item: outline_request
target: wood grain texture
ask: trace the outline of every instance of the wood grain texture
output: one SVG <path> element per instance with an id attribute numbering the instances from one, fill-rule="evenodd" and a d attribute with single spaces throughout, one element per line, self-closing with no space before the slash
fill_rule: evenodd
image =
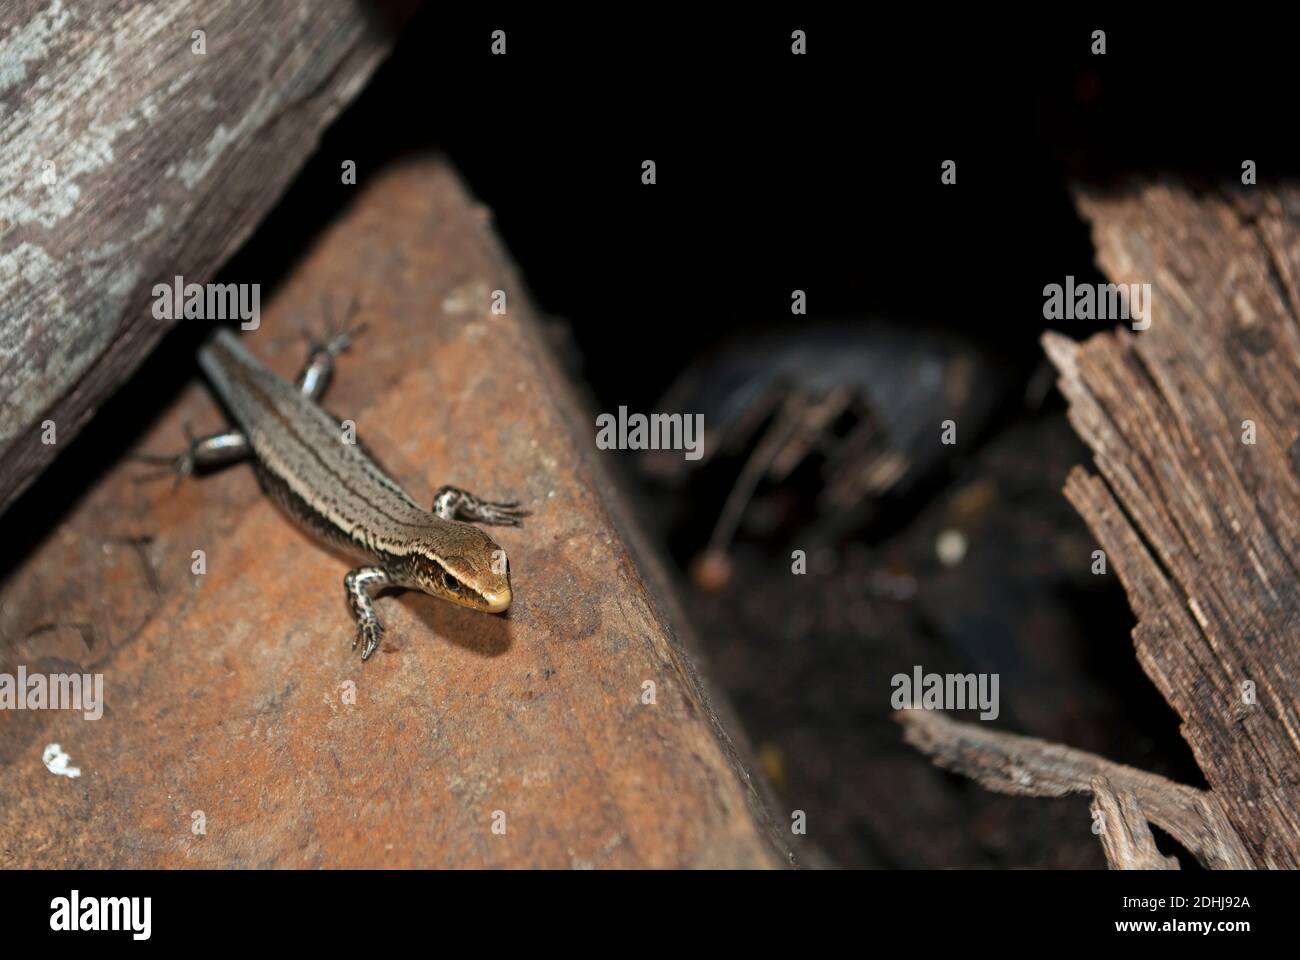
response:
<path id="1" fill-rule="evenodd" d="M 181 275 L 189 282 L 205 283 L 240 245 L 281 194 L 315 146 L 324 127 L 361 88 L 389 47 L 396 17 L 360 0 L 293 1 L 177 0 L 173 2 L 22 0 L 0 6 L 0 513 L 74 437 L 110 393 L 131 374 L 171 323 L 152 317 L 152 286 Z M 40 424 L 55 421 L 58 443 L 42 444 Z M 206 33 L 206 54 L 193 53 L 192 32 Z"/>
<path id="2" fill-rule="evenodd" d="M 389 633 L 366 664 L 351 647 L 354 628 L 342 594 L 346 564 L 300 533 L 259 490 L 248 465 L 182 483 L 133 484 L 139 463 L 113 468 L 0 590 L 0 670 L 85 670 L 105 673 L 107 708 L 98 721 L 65 712 L 0 712 L 0 848 L 9 866 L 263 866 L 759 867 L 787 865 L 792 855 L 681 643 L 673 603 L 604 474 L 592 412 L 581 409 L 540 334 L 521 281 L 491 235 L 489 212 L 469 200 L 454 175 L 439 161 L 414 161 L 383 174 L 299 262 L 246 344 L 278 372 L 291 378 L 303 359 L 303 325 L 319 325 L 322 296 L 337 304 L 357 296 L 366 332 L 341 359 L 325 407 L 358 424 L 358 436 L 421 503 L 446 482 L 498 499 L 518 499 L 533 512 L 522 528 L 491 529 L 510 557 L 515 602 L 505 617 L 481 614 L 412 592 L 377 600 Z M 211 397 L 197 380 L 146 436 L 141 449 L 175 450 L 184 419 L 205 432 L 224 423 Z M 75 780 L 53 775 L 42 764 L 43 747 L 57 741 L 83 773 Z M 506 290 L 508 314 L 491 314 L 491 291 Z M 207 574 L 190 572 L 195 549 L 206 550 Z M 190 831 L 195 810 L 206 815 L 206 836 Z"/>
<path id="3" fill-rule="evenodd" d="M 1093 450 L 1099 477 L 1076 469 L 1067 480 L 1066 494 L 1088 522 L 1121 579 L 1138 619 L 1133 639 L 1141 666 L 1183 720 L 1183 732 L 1210 786 L 1258 867 L 1300 867 L 1300 458 L 1300 287 L 1300 190 L 1294 187 L 1196 195 L 1178 184 L 1164 183 L 1115 192 L 1081 190 L 1076 203 L 1092 227 L 1099 265 L 1114 282 L 1152 284 L 1153 310 L 1150 330 L 1097 335 L 1080 346 L 1053 334 L 1044 339 L 1070 406 L 1071 423 Z M 1252 424 L 1255 443 L 1243 442 Z"/>
<path id="4" fill-rule="evenodd" d="M 1093 797 L 1091 810 L 1110 869 L 1133 870 L 1180 870 L 1177 858 L 1165 856 L 1159 852 L 1147 821 L 1143 814 L 1135 792 L 1128 790 L 1116 790 L 1105 776 L 1094 776 L 1090 785 Z"/>
<path id="5" fill-rule="evenodd" d="M 1043 346 L 1057 368 L 1071 423 L 1093 452 L 1098 473 L 1077 466 L 1068 476 L 1064 493 L 1089 524 L 1125 589 L 1138 621 L 1132 639 L 1141 667 L 1182 719 L 1182 731 L 1211 789 L 1207 793 L 1167 782 L 1059 746 L 951 723 L 907 718 L 909 739 L 943 763 L 995 788 L 1053 795 L 1060 790 L 1097 791 L 1093 776 L 1109 781 L 1094 802 L 1123 815 L 1125 832 L 1106 838 L 1109 861 L 1158 867 L 1139 822 L 1145 817 L 1167 829 L 1208 867 L 1300 867 L 1300 256 L 1300 187 L 1292 185 L 1197 193 L 1174 181 L 1117 189 L 1077 188 L 1075 204 L 1091 225 L 1099 265 L 1113 284 L 1151 284 L 1149 329 L 1097 334 L 1081 344 L 1056 332 L 1044 335 Z M 1023 784 L 1006 771 L 1031 771 Z"/>

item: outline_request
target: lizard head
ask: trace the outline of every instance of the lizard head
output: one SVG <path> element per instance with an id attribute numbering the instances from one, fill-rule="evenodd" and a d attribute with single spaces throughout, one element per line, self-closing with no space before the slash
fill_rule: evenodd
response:
<path id="1" fill-rule="evenodd" d="M 441 524 L 437 533 L 423 541 L 409 557 L 409 577 L 411 584 L 423 592 L 463 606 L 490 613 L 502 613 L 509 607 L 512 599 L 508 561 L 504 550 L 477 527 L 457 522 Z"/>

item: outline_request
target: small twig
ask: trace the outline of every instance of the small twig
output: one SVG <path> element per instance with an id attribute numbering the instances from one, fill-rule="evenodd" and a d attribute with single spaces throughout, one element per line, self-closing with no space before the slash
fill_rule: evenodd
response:
<path id="1" fill-rule="evenodd" d="M 1138 803 L 1136 794 L 1130 790 L 1116 791 L 1105 776 L 1094 776 L 1091 781 L 1093 800 L 1091 806 L 1094 822 L 1100 825 L 1100 839 L 1110 869 L 1127 870 L 1180 870 L 1177 858 L 1164 856 L 1157 848 L 1151 831 Z"/>
<path id="2" fill-rule="evenodd" d="M 1039 739 L 996 731 L 982 725 L 956 722 L 938 712 L 920 710 L 900 711 L 898 719 L 905 729 L 904 739 L 931 757 L 939 766 L 975 779 L 987 788 L 1002 793 L 1047 797 L 1092 793 L 1092 778 L 1104 776 L 1121 792 L 1133 792 L 1143 814 L 1191 852 L 1205 867 L 1213 869 L 1254 869 L 1254 864 L 1215 795 L 1075 749 Z"/>

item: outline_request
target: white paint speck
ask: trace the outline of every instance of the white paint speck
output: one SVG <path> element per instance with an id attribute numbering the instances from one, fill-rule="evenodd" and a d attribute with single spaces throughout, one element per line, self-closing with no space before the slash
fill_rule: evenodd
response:
<path id="1" fill-rule="evenodd" d="M 69 766 L 71 757 L 64 751 L 59 743 L 52 743 L 45 747 L 42 758 L 45 765 L 52 774 L 73 778 L 81 777 L 81 768 Z"/>
<path id="2" fill-rule="evenodd" d="M 967 553 L 968 543 L 966 536 L 958 529 L 948 529 L 941 532 L 936 539 L 935 544 L 936 556 L 945 567 L 954 567 L 960 564 Z"/>

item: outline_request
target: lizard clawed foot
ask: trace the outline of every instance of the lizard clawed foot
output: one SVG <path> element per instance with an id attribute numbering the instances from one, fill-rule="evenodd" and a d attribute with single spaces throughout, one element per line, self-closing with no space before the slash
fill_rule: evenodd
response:
<path id="1" fill-rule="evenodd" d="M 491 525 L 500 525 L 521 526 L 523 518 L 529 516 L 532 512 L 525 509 L 520 509 L 519 501 L 501 502 L 478 501 L 475 505 L 471 514 L 466 515 L 466 519 Z"/>
<path id="2" fill-rule="evenodd" d="M 354 297 L 342 321 L 337 323 L 333 318 L 333 313 L 327 298 L 322 296 L 322 312 L 326 319 L 326 326 L 323 338 L 318 340 L 310 331 L 306 332 L 311 352 L 323 352 L 335 358 L 348 349 L 366 328 L 365 322 L 350 327 L 346 326 L 359 309 L 358 300 Z"/>
<path id="3" fill-rule="evenodd" d="M 379 646 L 385 632 L 374 610 L 372 595 L 391 585 L 390 575 L 383 566 L 357 567 L 344 577 L 345 593 L 357 625 L 353 648 L 361 644 L 363 661 L 369 658 Z"/>
<path id="4" fill-rule="evenodd" d="M 361 644 L 363 661 L 367 660 L 379 646 L 383 638 L 385 632 L 381 623 L 376 618 L 363 618 L 358 622 L 356 635 L 352 646 L 354 650 Z"/>
<path id="5" fill-rule="evenodd" d="M 532 512 L 521 508 L 518 501 L 494 502 L 483 500 L 468 492 L 451 486 L 443 486 L 435 495 L 432 512 L 444 519 L 476 522 L 494 525 L 522 526 L 522 519 Z"/>
<path id="6" fill-rule="evenodd" d="M 130 453 L 130 459 L 163 467 L 163 469 L 142 474 L 132 479 L 137 483 L 143 483 L 166 476 L 175 475 L 173 491 L 177 488 L 183 478 L 194 473 L 196 465 L 195 449 L 198 442 L 188 422 L 182 425 L 188 442 L 186 449 L 176 455 L 159 455 L 143 453 Z"/>

